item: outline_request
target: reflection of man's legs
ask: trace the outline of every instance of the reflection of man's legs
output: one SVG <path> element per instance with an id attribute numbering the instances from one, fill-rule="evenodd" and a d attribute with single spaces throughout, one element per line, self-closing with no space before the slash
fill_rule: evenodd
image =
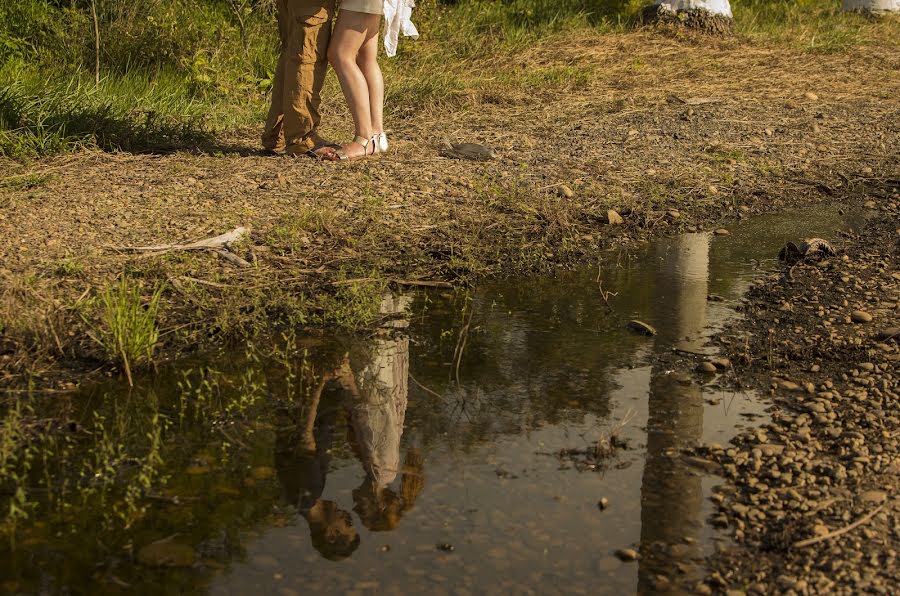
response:
<path id="1" fill-rule="evenodd" d="M 327 70 L 327 52 L 335 10 L 333 0 L 277 0 L 279 27 L 282 43 L 282 47 L 272 92 L 272 102 L 263 137 L 263 144 L 266 149 L 277 151 L 286 151 L 291 154 L 304 153 L 320 142 L 316 130 L 320 121 L 320 96 Z"/>

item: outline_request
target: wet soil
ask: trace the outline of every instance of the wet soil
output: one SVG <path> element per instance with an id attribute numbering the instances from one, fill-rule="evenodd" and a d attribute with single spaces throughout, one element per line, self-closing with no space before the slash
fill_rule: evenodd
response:
<path id="1" fill-rule="evenodd" d="M 73 380 L 65 367 L 75 367 L 79 375 L 102 365 L 103 355 L 90 337 L 99 323 L 95 297 L 124 270 L 143 281 L 147 292 L 164 282 L 162 358 L 248 334 L 268 321 L 340 323 L 334 300 L 352 302 L 352 293 L 373 280 L 396 285 L 437 281 L 464 283 L 484 275 L 538 270 L 597 258 L 603 249 L 681 231 L 713 229 L 728 219 L 826 200 L 854 201 L 898 175 L 898 57 L 891 44 L 864 46 L 839 54 L 815 55 L 733 39 L 697 37 L 687 33 L 636 32 L 622 35 L 588 36 L 543 44 L 508 59 L 510 72 L 533 72 L 564 83 L 524 90 L 504 87 L 470 89 L 444 104 L 391 122 L 392 156 L 345 166 L 254 156 L 256 130 L 225 139 L 220 154 L 133 155 L 84 152 L 27 165 L 4 163 L 0 194 L 0 291 L 0 384 L 22 387 L 31 381 L 59 389 Z M 211 252 L 146 256 L 124 253 L 119 247 L 186 241 L 223 233 L 241 224 L 252 229 L 249 239 L 233 249 L 251 268 Z M 441 156 L 442 139 L 483 143 L 497 150 L 495 161 L 473 162 Z M 325 132 L 339 139 L 348 120 L 337 102 L 330 103 Z"/>
<path id="2" fill-rule="evenodd" d="M 752 288 L 743 306 L 744 317 L 721 334 L 717 341 L 732 362 L 731 386 L 756 390 L 771 402 L 771 422 L 740 434 L 728 445 L 702 447 L 694 453 L 719 464 L 726 480 L 712 496 L 718 510 L 711 522 L 730 531 L 737 545 L 710 558 L 711 572 L 704 583 L 692 587 L 702 592 L 740 590 L 752 593 L 896 593 L 900 587 L 896 569 L 900 540 L 897 493 L 900 482 L 900 402 L 900 347 L 900 212 L 896 201 L 879 200 L 868 203 L 868 222 L 856 233 L 844 235 L 836 257 L 808 259 L 788 266 Z"/>

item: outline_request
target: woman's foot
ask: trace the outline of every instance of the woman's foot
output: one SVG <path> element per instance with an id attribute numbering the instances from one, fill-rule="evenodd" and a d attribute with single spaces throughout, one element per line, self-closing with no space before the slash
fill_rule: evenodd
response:
<path id="1" fill-rule="evenodd" d="M 376 137 L 366 138 L 357 135 L 352 142 L 335 151 L 333 160 L 354 160 L 369 157 L 373 155 L 378 151 Z"/>

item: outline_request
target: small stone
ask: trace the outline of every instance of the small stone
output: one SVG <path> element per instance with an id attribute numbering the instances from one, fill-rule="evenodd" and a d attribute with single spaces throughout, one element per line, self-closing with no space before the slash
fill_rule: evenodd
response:
<path id="1" fill-rule="evenodd" d="M 887 499 L 887 494 L 885 491 L 877 490 L 864 491 L 859 497 L 859 500 L 864 503 L 880 504 L 885 502 Z"/>
<path id="2" fill-rule="evenodd" d="M 877 209 L 877 204 L 874 200 L 869 200 L 864 203 L 864 207 L 868 209 Z"/>
<path id="3" fill-rule="evenodd" d="M 719 228 L 714 231 L 714 234 L 718 236 L 725 236 L 730 235 L 730 231 L 724 228 Z"/>
<path id="4" fill-rule="evenodd" d="M 675 209 L 671 209 L 667 211 L 667 215 L 672 219 L 676 219 L 680 218 L 681 215 L 679 210 Z"/>
<path id="5" fill-rule="evenodd" d="M 695 370 L 701 373 L 714 373 L 718 370 L 714 363 L 709 361 L 699 363 Z"/>
<path id="6" fill-rule="evenodd" d="M 437 545 L 437 549 L 444 552 L 452 552 L 456 549 L 455 548 L 452 544 L 448 543 L 441 543 Z"/>
<path id="7" fill-rule="evenodd" d="M 769 457 L 782 455 L 785 449 L 784 445 L 772 444 L 760 444 L 758 447 L 763 454 Z"/>
<path id="8" fill-rule="evenodd" d="M 615 551 L 615 555 L 621 560 L 625 562 L 635 561 L 639 559 L 640 557 L 639 553 L 633 549 L 627 548 L 625 549 L 619 549 Z"/>
<path id="9" fill-rule="evenodd" d="M 656 329 L 652 326 L 639 320 L 632 320 L 627 323 L 626 327 L 630 330 L 643 335 L 648 336 L 654 336 L 658 333 Z"/>
<path id="10" fill-rule="evenodd" d="M 605 510 L 609 507 L 609 502 L 608 498 L 604 497 L 603 497 L 598 501 L 597 505 L 600 510 Z"/>
<path id="11" fill-rule="evenodd" d="M 897 340 L 900 336 L 900 327 L 890 327 L 879 331 L 876 335 L 876 339 L 881 342 L 885 342 L 892 339 Z"/>
<path id="12" fill-rule="evenodd" d="M 566 185 L 562 185 L 559 189 L 559 196 L 566 198 L 573 198 L 575 195 L 574 191 L 570 187 Z"/>
<path id="13" fill-rule="evenodd" d="M 855 323 L 866 323 L 871 322 L 873 318 L 872 315 L 865 311 L 859 310 L 854 310 L 851 314 L 851 320 Z"/>
<path id="14" fill-rule="evenodd" d="M 625 223 L 621 215 L 615 210 L 607 210 L 607 220 L 608 224 L 613 225 L 621 225 Z"/>
<path id="15" fill-rule="evenodd" d="M 806 92 L 804 95 L 805 98 L 811 101 L 818 101 L 819 98 L 818 95 L 812 92 Z"/>

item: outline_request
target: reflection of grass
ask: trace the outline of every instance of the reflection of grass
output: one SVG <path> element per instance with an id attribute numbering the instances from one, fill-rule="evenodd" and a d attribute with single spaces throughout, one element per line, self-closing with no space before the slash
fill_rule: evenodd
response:
<path id="1" fill-rule="evenodd" d="M 163 286 L 157 287 L 147 304 L 143 303 L 139 285 L 124 275 L 118 284 L 107 289 L 102 296 L 104 329 L 100 332 L 100 343 L 110 358 L 123 364 L 130 384 L 132 383 L 131 367 L 135 365 L 150 361 L 159 336 L 157 325 L 157 317 Z"/>

